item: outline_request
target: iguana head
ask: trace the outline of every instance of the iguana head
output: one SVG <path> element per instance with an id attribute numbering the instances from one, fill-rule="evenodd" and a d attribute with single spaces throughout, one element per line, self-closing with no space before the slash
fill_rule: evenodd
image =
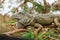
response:
<path id="1" fill-rule="evenodd" d="M 20 19 L 19 20 L 23 18 L 30 18 L 34 17 L 34 16 L 28 13 L 20 13 L 22 12 L 14 14 L 13 15 L 12 17 L 16 19 Z"/>
<path id="2" fill-rule="evenodd" d="M 22 13 L 15 13 L 17 14 L 13 14 L 13 18 L 17 20 L 19 20 L 23 18 L 24 17 L 26 16 Z"/>

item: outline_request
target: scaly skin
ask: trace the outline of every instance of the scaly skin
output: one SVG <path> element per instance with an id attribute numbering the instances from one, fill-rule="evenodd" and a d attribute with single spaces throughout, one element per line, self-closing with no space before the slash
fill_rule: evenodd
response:
<path id="1" fill-rule="evenodd" d="M 27 26 L 31 25 L 35 25 L 33 24 L 38 23 L 42 25 L 48 25 L 54 23 L 54 18 L 56 18 L 60 19 L 60 14 L 35 14 L 37 15 L 31 14 L 33 15 L 29 14 L 18 13 L 12 16 L 17 20 L 18 25 L 19 24 L 21 24 L 16 26 L 19 27 L 20 26 L 21 29 L 21 26 L 20 25 Z"/>

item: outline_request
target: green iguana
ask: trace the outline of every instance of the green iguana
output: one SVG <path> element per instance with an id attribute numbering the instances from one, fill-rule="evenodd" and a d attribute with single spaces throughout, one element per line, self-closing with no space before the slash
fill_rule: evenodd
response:
<path id="1" fill-rule="evenodd" d="M 58 18 L 60 21 L 60 14 L 33 14 L 21 13 L 16 13 L 18 14 L 14 14 L 13 16 L 17 21 L 16 26 L 17 24 L 17 28 L 21 27 L 19 28 L 23 27 L 22 28 L 26 26 L 33 25 L 36 23 L 38 23 L 42 25 L 49 25 L 53 23 L 57 23 L 53 21 L 57 21 L 53 19 Z M 58 20 L 58 22 L 59 22 L 59 21 Z"/>

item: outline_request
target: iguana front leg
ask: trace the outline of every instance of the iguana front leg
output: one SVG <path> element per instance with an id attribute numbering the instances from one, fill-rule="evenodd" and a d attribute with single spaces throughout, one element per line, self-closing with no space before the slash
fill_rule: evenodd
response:
<path id="1" fill-rule="evenodd" d="M 16 28 L 19 29 L 24 28 L 24 24 L 23 26 L 20 22 L 16 22 Z"/>

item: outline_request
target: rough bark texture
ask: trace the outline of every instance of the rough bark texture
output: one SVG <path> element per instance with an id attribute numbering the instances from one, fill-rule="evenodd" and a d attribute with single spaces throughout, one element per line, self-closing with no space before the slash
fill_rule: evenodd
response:
<path id="1" fill-rule="evenodd" d="M 54 18 L 56 18 L 60 19 L 60 14 L 34 14 L 30 15 L 32 14 L 29 14 L 25 13 L 27 14 L 22 13 L 18 13 L 12 16 L 17 20 L 17 22 L 23 25 L 24 26 L 35 25 L 33 24 L 38 23 L 42 25 L 48 25 L 54 23 Z M 17 25 L 17 27 L 18 27 L 18 26 Z"/>

